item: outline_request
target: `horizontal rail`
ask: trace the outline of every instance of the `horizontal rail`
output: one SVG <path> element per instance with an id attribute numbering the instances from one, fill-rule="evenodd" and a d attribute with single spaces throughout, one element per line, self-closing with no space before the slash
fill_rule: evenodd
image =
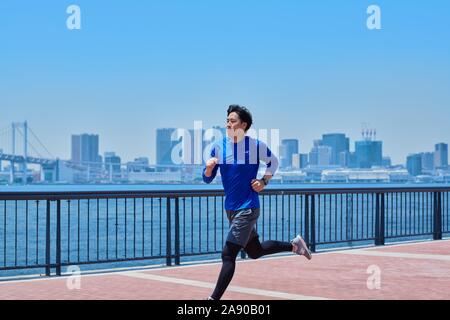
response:
<path id="1" fill-rule="evenodd" d="M 163 190 L 141 190 L 119 191 L 115 190 L 95 191 L 15 191 L 11 192 L 7 191 L 0 191 L 0 200 L 36 200 L 47 199 L 51 200 L 66 199 L 126 198 L 161 197 L 180 197 L 203 196 L 223 196 L 225 192 L 221 189 L 199 189 L 189 190 L 175 190 L 171 189 Z M 260 195 L 281 194 L 334 194 L 357 193 L 381 193 L 404 192 L 443 192 L 450 191 L 450 185 L 446 186 L 403 186 L 381 187 L 374 186 L 360 187 L 347 187 L 349 188 L 335 187 L 323 188 L 323 187 L 289 188 L 276 188 L 276 186 L 269 187 L 261 192 Z"/>

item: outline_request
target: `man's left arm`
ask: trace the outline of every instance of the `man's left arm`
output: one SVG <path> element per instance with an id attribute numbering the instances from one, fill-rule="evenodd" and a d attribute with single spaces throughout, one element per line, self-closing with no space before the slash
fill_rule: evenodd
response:
<path id="1" fill-rule="evenodd" d="M 272 178 L 277 170 L 279 165 L 279 162 L 277 158 L 267 146 L 265 143 L 260 142 L 258 150 L 260 160 L 266 163 L 266 170 L 264 176 L 260 179 L 256 179 L 252 180 L 252 186 L 255 191 L 258 192 L 262 191 Z"/>

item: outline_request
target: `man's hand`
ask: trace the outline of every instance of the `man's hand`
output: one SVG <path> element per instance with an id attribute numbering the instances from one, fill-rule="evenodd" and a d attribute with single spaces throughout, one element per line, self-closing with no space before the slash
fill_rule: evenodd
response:
<path id="1" fill-rule="evenodd" d="M 217 164 L 218 164 L 219 160 L 218 158 L 211 158 L 206 162 L 206 166 L 205 175 L 206 177 L 210 177 L 212 174 L 213 170 Z"/>
<path id="2" fill-rule="evenodd" d="M 253 179 L 251 183 L 251 185 L 254 191 L 259 192 L 263 190 L 265 186 L 264 182 L 262 180 L 258 179 Z"/>

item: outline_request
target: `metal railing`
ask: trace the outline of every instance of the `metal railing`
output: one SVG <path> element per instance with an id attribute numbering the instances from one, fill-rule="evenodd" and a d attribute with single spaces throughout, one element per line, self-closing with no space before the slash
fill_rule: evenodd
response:
<path id="1" fill-rule="evenodd" d="M 220 253 L 226 238 L 228 222 L 224 213 L 224 191 L 212 190 L 170 191 L 159 191 L 63 192 L 0 192 L 0 271 L 23 269 L 43 268 L 48 277 L 55 268 L 56 275 L 60 275 L 63 266 L 161 259 L 169 266 L 173 263 L 180 264 L 180 258 Z M 256 227 L 262 241 L 269 240 L 289 241 L 298 233 L 302 234 L 313 251 L 328 246 L 348 245 L 357 242 L 368 242 L 382 246 L 387 239 L 396 240 L 425 237 L 442 240 L 443 234 L 450 233 L 448 200 L 450 187 L 378 187 L 356 188 L 267 189 L 260 194 L 261 214 Z"/>

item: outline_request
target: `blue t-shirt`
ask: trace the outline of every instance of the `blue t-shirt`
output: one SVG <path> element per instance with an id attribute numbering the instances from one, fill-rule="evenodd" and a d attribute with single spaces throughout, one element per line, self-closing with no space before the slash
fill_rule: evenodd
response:
<path id="1" fill-rule="evenodd" d="M 225 209 L 234 211 L 244 209 L 260 208 L 258 193 L 254 191 L 251 185 L 251 181 L 257 177 L 260 161 L 266 162 L 266 172 L 274 175 L 278 167 L 278 160 L 265 143 L 247 136 L 239 142 L 235 143 L 228 137 L 219 142 L 213 143 L 210 155 L 219 159 L 219 164 L 214 167 L 211 177 L 205 177 L 205 173 L 206 167 L 203 171 L 203 181 L 208 184 L 212 182 L 216 175 L 219 168 L 225 193 Z"/>

